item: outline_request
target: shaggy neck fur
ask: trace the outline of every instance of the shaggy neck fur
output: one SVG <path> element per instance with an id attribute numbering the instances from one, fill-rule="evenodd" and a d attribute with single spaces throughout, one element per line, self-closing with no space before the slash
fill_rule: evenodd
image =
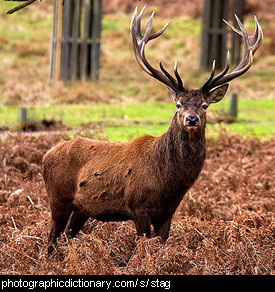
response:
<path id="1" fill-rule="evenodd" d="M 183 188 L 189 188 L 194 183 L 202 168 L 205 158 L 205 126 L 203 126 L 195 133 L 192 140 L 189 139 L 189 133 L 180 127 L 175 114 L 172 120 L 169 128 L 166 133 L 159 137 L 156 144 L 157 149 L 156 154 L 160 166 L 159 171 L 161 176 L 165 176 L 164 180 L 168 188 L 172 191 L 178 192 Z"/>

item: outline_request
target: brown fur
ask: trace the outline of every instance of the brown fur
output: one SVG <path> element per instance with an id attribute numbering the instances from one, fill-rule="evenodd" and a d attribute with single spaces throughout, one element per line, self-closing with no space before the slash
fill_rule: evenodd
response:
<path id="1" fill-rule="evenodd" d="M 198 90 L 191 90 L 184 93 L 176 94 L 174 98 L 175 103 L 180 103 L 173 117 L 168 131 L 159 137 L 147 135 L 135 139 L 127 143 L 117 143 L 92 140 L 85 138 L 77 138 L 59 144 L 48 151 L 43 160 L 43 174 L 52 212 L 52 228 L 49 240 L 49 252 L 51 252 L 58 236 L 66 229 L 71 236 L 75 236 L 89 217 L 106 221 L 126 220 L 130 219 L 134 220 L 138 235 L 151 236 L 150 223 L 154 228 L 155 234 L 161 236 L 164 241 L 168 238 L 171 220 L 173 214 L 187 191 L 192 185 L 200 173 L 205 157 L 205 136 L 206 112 L 201 106 L 207 102 L 207 98 Z M 186 126 L 186 117 L 191 114 L 199 118 L 198 126 L 190 127 Z M 190 130 L 192 134 L 190 139 Z"/>

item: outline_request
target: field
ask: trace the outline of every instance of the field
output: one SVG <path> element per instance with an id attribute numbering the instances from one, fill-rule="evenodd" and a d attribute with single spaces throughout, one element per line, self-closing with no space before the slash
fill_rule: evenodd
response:
<path id="1" fill-rule="evenodd" d="M 49 134 L 38 138 L 30 137 L 12 137 L 1 143 L 0 156 L 0 164 L 3 174 L 0 179 L 1 190 L 0 223 L 0 265 L 2 274 L 129 274 L 137 275 L 148 274 L 275 274 L 275 264 L 274 241 L 275 231 L 274 210 L 275 206 L 274 197 L 274 175 L 275 139 L 262 142 L 257 139 L 245 139 L 237 135 L 223 135 L 215 143 L 208 141 L 207 151 L 208 153 L 204 168 L 197 182 L 184 198 L 177 210 L 172 222 L 170 237 L 165 245 L 161 244 L 159 237 L 149 239 L 137 237 L 134 225 L 131 221 L 125 222 L 104 223 L 93 220 L 88 221 L 84 228 L 76 238 L 70 241 L 63 236 L 59 242 L 59 249 L 64 255 L 64 261 L 55 258 L 47 259 L 47 239 L 51 224 L 48 200 L 41 175 L 41 160 L 45 152 L 62 137 Z"/>
<path id="2" fill-rule="evenodd" d="M 69 274 L 90 275 L 275 275 L 275 167 L 275 127 L 274 70 L 275 66 L 274 43 L 274 14 L 257 1 L 248 1 L 246 26 L 253 32 L 253 14 L 259 15 L 265 32 L 265 41 L 257 53 L 251 70 L 243 77 L 233 81 L 225 100 L 210 107 L 206 134 L 207 142 L 207 158 L 199 178 L 183 199 L 173 218 L 170 234 L 166 244 L 162 244 L 159 237 L 149 239 L 137 236 L 133 221 L 105 223 L 90 219 L 76 238 L 72 240 L 63 235 L 59 241 L 58 248 L 62 257 L 47 258 L 47 245 L 51 224 L 49 203 L 41 173 L 42 156 L 54 145 L 62 139 L 66 140 L 80 136 L 112 141 L 128 141 L 142 134 L 160 135 L 166 131 L 174 109 L 166 88 L 147 76 L 135 65 L 129 34 L 130 13 L 135 5 L 142 6 L 144 1 L 126 5 L 126 1 L 112 0 L 103 17 L 101 70 L 99 83 L 49 83 L 49 50 L 52 14 L 51 1 L 40 1 L 9 17 L 5 13 L 14 3 L 0 2 L 0 55 L 0 89 L 0 274 L 19 275 L 65 275 Z M 203 1 L 186 1 L 185 13 L 164 0 L 161 8 L 159 1 L 154 0 L 154 7 L 157 11 L 154 26 L 159 27 L 165 23 L 169 17 L 173 20 L 163 38 L 149 48 L 148 57 L 155 65 L 160 58 L 169 69 L 177 58 L 186 87 L 199 87 L 210 73 L 200 72 L 197 67 L 200 36 L 200 10 L 192 5 Z M 232 92 L 239 92 L 239 114 L 234 122 L 227 114 L 229 103 L 228 98 Z M 27 106 L 29 121 L 24 125 L 17 123 L 17 111 L 19 106 Z"/>

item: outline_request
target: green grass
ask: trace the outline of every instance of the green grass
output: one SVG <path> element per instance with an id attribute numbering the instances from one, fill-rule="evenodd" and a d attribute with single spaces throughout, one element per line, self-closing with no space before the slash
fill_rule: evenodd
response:
<path id="1" fill-rule="evenodd" d="M 99 124 L 105 127 L 119 127 L 123 125 L 126 126 L 149 125 L 167 124 L 169 121 L 173 113 L 173 104 L 145 103 L 147 104 L 137 104 L 133 105 L 127 104 L 118 104 L 110 105 L 112 104 L 74 105 L 66 105 L 68 104 L 50 106 L 34 107 L 28 108 L 28 119 L 33 121 L 41 119 L 54 119 L 58 121 L 62 121 L 65 124 L 73 128 L 78 128 L 86 124 L 91 123 Z M 6 106 L 1 108 L 0 109 L 0 126 L 13 127 L 13 125 L 17 123 L 17 114 L 18 108 L 13 106 Z"/>
<path id="2" fill-rule="evenodd" d="M 101 125 L 109 140 L 114 141 L 128 141 L 143 134 L 160 135 L 166 131 L 174 111 L 174 106 L 172 102 L 168 104 L 158 103 L 122 104 L 66 105 L 60 105 L 36 107 L 28 108 L 28 120 L 53 119 L 60 121 L 74 129 L 78 129 L 87 124 L 91 123 Z M 207 137 L 216 137 L 222 129 L 228 132 L 239 133 L 246 137 L 251 137 L 255 136 L 261 139 L 267 139 L 273 137 L 275 132 L 275 115 L 274 111 L 275 105 L 275 100 L 239 100 L 239 115 L 236 122 L 231 124 L 207 124 Z M 12 128 L 17 124 L 17 107 L 6 107 L 0 108 L 0 127 L 4 126 Z M 227 100 L 221 102 L 210 107 L 209 111 L 215 114 L 222 112 L 227 112 L 229 104 Z"/>

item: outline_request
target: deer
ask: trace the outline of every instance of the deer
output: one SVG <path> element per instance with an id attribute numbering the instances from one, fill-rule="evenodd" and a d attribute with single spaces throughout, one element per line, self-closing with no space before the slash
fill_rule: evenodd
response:
<path id="1" fill-rule="evenodd" d="M 174 67 L 174 77 L 169 73 L 159 60 L 159 70 L 152 66 L 147 59 L 145 53 L 145 47 L 148 42 L 162 35 L 168 26 L 169 22 L 159 31 L 151 34 L 154 11 L 150 16 L 143 35 L 141 31 L 141 22 L 146 6 L 138 13 L 136 8 L 133 14 L 130 27 L 130 34 L 132 39 L 135 58 L 139 66 L 149 75 L 167 86 L 175 105 L 175 111 L 167 131 L 159 137 L 144 135 L 128 142 L 116 142 L 102 141 L 80 137 L 58 143 L 47 152 L 43 159 L 43 176 L 50 204 L 52 219 L 52 225 L 49 237 L 48 250 L 49 255 L 55 250 L 58 238 L 63 231 L 71 238 L 76 236 L 86 222 L 90 218 L 106 222 L 111 221 L 133 220 L 136 228 L 137 235 L 151 238 L 151 224 L 155 236 L 160 236 L 163 243 L 168 239 L 172 217 L 184 196 L 197 179 L 202 169 L 206 156 L 206 141 L 205 137 L 206 119 L 206 111 L 210 104 L 220 102 L 226 94 L 230 81 L 242 75 L 249 70 L 252 64 L 254 54 L 261 45 L 263 38 L 263 31 L 255 15 L 255 30 L 253 35 L 249 36 L 239 18 L 235 14 L 239 30 L 224 20 L 225 24 L 244 40 L 244 51 L 242 59 L 233 71 L 228 73 L 230 66 L 230 56 L 228 52 L 225 68 L 215 76 L 215 60 L 209 77 L 199 89 L 186 89 L 178 72 L 176 60 Z"/>

